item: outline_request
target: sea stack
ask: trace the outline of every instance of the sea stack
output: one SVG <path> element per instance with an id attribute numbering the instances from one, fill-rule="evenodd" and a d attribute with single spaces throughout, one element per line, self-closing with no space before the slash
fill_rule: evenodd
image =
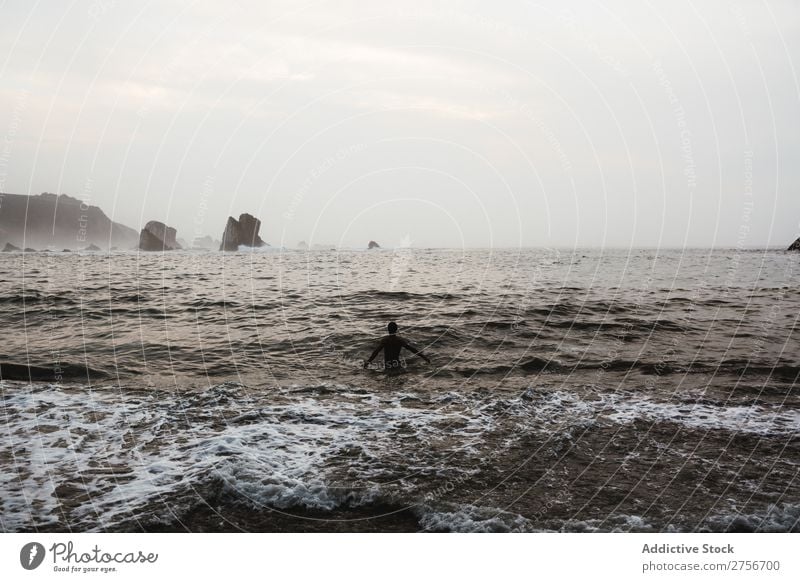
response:
<path id="1" fill-rule="evenodd" d="M 145 251 L 167 251 L 179 249 L 181 248 L 176 239 L 177 232 L 175 228 L 169 227 L 163 223 L 156 221 L 150 221 L 145 225 L 140 234 L 139 245 L 139 249 Z"/>
<path id="2" fill-rule="evenodd" d="M 793 251 L 800 251 L 800 238 L 794 241 L 794 243 L 786 250 Z"/>
<path id="3" fill-rule="evenodd" d="M 220 246 L 220 251 L 234 251 L 238 250 L 239 246 L 254 247 L 261 247 L 267 245 L 259 236 L 261 221 L 250 214 L 245 213 L 240 215 L 238 220 L 232 217 L 228 218 Z"/>
<path id="4" fill-rule="evenodd" d="M 373 249 L 378 248 L 378 249 L 382 248 L 380 246 L 376 241 L 372 240 L 368 242 L 368 249 Z"/>
<path id="5" fill-rule="evenodd" d="M 5 247 L 3 248 L 2 252 L 14 252 L 21 251 L 22 249 L 10 243 L 6 243 Z"/>

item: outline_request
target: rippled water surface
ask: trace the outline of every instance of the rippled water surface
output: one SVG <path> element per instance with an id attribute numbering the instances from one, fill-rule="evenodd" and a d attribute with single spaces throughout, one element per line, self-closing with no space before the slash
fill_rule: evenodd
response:
<path id="1" fill-rule="evenodd" d="M 0 445 L 0 527 L 6 531 L 62 530 L 321 531 L 695 531 L 797 531 L 800 527 L 800 414 L 799 255 L 775 251 L 397 250 L 376 251 L 134 254 L 10 253 L 0 255 L 0 316 L 4 439 Z M 398 321 L 401 334 L 432 357 L 432 365 L 411 357 L 402 373 L 393 375 L 361 367 L 390 320 Z"/>

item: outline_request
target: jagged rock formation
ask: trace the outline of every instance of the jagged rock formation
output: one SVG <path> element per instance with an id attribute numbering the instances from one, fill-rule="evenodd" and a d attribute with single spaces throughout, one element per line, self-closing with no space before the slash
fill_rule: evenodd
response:
<path id="1" fill-rule="evenodd" d="M 239 246 L 256 247 L 266 246 L 266 244 L 259 236 L 261 221 L 249 214 L 241 214 L 238 221 L 232 217 L 229 217 L 223 234 L 219 250 L 224 251 L 237 251 Z"/>
<path id="2" fill-rule="evenodd" d="M 179 249 L 181 248 L 176 239 L 177 232 L 175 228 L 170 227 L 158 221 L 149 221 L 141 231 L 139 241 L 139 249 L 145 251 L 167 251 Z"/>
<path id="3" fill-rule="evenodd" d="M 10 243 L 6 243 L 5 247 L 4 247 L 2 252 L 10 252 L 21 251 L 22 249 Z"/>
<path id="4" fill-rule="evenodd" d="M 32 253 L 37 252 L 36 249 L 29 247 L 25 247 L 27 248 L 24 248 L 23 252 L 28 253 Z"/>
<path id="5" fill-rule="evenodd" d="M 86 251 L 101 251 L 102 249 L 96 245 L 94 244 L 90 244 L 90 245 L 84 248 L 83 250 Z"/>
<path id="6" fill-rule="evenodd" d="M 105 248 L 112 245 L 128 248 L 134 245 L 138 235 L 135 230 L 110 220 L 100 208 L 66 195 L 44 193 L 36 196 L 9 194 L 0 194 L 0 240 L 20 247 L 24 245 L 39 248 L 74 248 L 91 244 L 95 244 Z"/>
<path id="7" fill-rule="evenodd" d="M 800 251 L 800 238 L 794 241 L 794 243 L 786 250 L 793 251 Z"/>
<path id="8" fill-rule="evenodd" d="M 381 248 L 379 244 L 375 241 L 374 240 L 370 240 L 368 244 L 368 249 Z"/>

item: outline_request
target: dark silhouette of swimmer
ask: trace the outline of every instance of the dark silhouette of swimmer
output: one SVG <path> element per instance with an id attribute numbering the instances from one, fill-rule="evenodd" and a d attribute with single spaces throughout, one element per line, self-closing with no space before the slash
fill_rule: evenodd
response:
<path id="1" fill-rule="evenodd" d="M 430 364 L 430 359 L 424 354 L 401 337 L 397 335 L 398 325 L 394 322 L 389 322 L 388 327 L 389 335 L 383 337 L 376 348 L 368 359 L 364 363 L 364 368 L 367 368 L 374 358 L 383 350 L 384 354 L 384 365 L 386 370 L 403 368 L 405 363 L 400 356 L 401 349 L 405 348 L 414 354 L 419 356 Z"/>

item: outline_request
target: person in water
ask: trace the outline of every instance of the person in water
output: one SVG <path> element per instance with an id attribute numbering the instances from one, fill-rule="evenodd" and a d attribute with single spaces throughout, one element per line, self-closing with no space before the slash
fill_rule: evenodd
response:
<path id="1" fill-rule="evenodd" d="M 399 369 L 405 367 L 405 362 L 400 355 L 401 349 L 405 348 L 414 354 L 419 356 L 429 363 L 431 362 L 428 357 L 401 337 L 397 335 L 398 325 L 393 321 L 388 324 L 388 329 L 389 335 L 383 337 L 376 348 L 371 355 L 368 360 L 364 361 L 364 368 L 367 368 L 374 358 L 383 350 L 384 354 L 384 366 L 387 371 Z"/>

